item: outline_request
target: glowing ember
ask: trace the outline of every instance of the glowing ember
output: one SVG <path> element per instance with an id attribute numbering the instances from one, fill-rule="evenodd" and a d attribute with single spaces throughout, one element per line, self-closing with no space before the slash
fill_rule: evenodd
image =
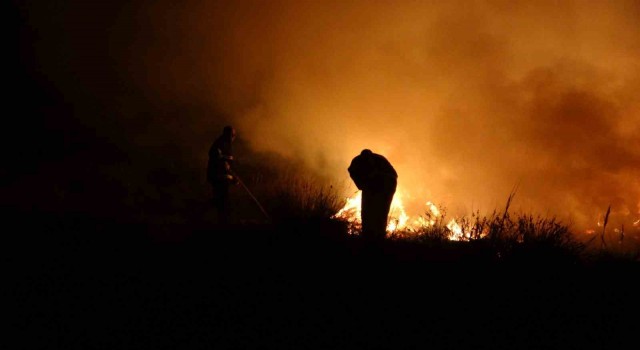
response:
<path id="1" fill-rule="evenodd" d="M 640 226 L 640 219 L 636 221 L 633 223 L 633 226 Z"/>
<path id="2" fill-rule="evenodd" d="M 435 225 L 438 217 L 442 217 L 440 211 L 435 204 L 429 201 L 425 203 L 428 210 L 426 216 L 420 216 L 412 220 L 406 212 L 402 200 L 402 191 L 397 191 L 392 201 L 386 230 L 388 234 L 401 232 L 404 234 L 417 232 L 421 229 Z M 347 198 L 345 206 L 332 217 L 350 222 L 349 234 L 357 234 L 361 226 L 361 206 L 362 192 L 358 191 L 351 198 Z M 452 219 L 446 226 L 451 232 L 449 239 L 454 240 L 459 240 L 465 237 L 462 229 L 458 223 Z M 470 237 L 467 233 L 466 238 Z"/>

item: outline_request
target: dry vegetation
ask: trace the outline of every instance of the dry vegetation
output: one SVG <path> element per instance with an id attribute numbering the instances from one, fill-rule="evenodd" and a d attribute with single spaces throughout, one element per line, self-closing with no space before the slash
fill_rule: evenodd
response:
<path id="1" fill-rule="evenodd" d="M 510 208 L 515 196 L 515 191 L 507 199 L 505 207 L 488 214 L 477 212 L 456 219 L 462 231 L 462 238 L 458 241 L 451 241 L 452 230 L 447 225 L 446 208 L 441 207 L 440 211 L 444 215 L 436 216 L 427 211 L 424 216 L 426 222 L 433 221 L 434 225 L 425 225 L 416 230 L 400 230 L 389 233 L 387 243 L 389 247 L 404 247 L 396 252 L 401 255 L 409 247 L 413 256 L 421 254 L 420 249 L 424 247 L 424 254 L 433 253 L 433 249 L 439 247 L 447 251 L 455 247 L 485 260 L 521 263 L 533 263 L 546 264 L 551 263 L 588 264 L 618 262 L 640 262 L 640 246 L 623 246 L 620 241 L 612 242 L 605 234 L 607 227 L 603 227 L 603 234 L 590 237 L 575 234 L 570 226 L 553 217 L 546 217 L 525 213 L 514 213 Z M 343 187 L 330 185 L 327 181 L 306 173 L 302 176 L 299 172 L 285 171 L 274 177 L 260 177 L 252 183 L 276 226 L 286 227 L 293 222 L 303 225 L 306 223 L 311 226 L 323 221 L 338 221 L 345 225 L 327 226 L 342 232 L 322 232 L 319 234 L 349 236 L 349 228 L 354 229 L 353 223 L 330 218 L 346 203 L 339 190 Z M 357 239 L 357 235 L 353 235 L 352 239 Z"/>

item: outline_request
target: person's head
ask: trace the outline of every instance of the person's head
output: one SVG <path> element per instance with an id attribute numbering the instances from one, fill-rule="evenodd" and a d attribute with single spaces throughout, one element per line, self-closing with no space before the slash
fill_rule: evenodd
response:
<path id="1" fill-rule="evenodd" d="M 234 128 L 232 126 L 228 125 L 224 127 L 223 131 L 223 135 L 225 139 L 232 141 L 234 140 L 236 136 L 236 132 Z"/>
<path id="2" fill-rule="evenodd" d="M 363 149 L 358 157 L 360 160 L 368 164 L 372 164 L 373 162 L 374 157 L 373 156 L 373 152 L 369 149 Z"/>

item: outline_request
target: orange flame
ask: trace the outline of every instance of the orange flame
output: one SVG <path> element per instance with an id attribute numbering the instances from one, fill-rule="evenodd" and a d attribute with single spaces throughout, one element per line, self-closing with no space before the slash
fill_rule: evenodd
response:
<path id="1" fill-rule="evenodd" d="M 418 232 L 422 228 L 429 227 L 435 225 L 438 217 L 443 217 L 440 211 L 434 203 L 427 201 L 426 205 L 429 214 L 426 216 L 419 216 L 412 219 L 406 212 L 402 200 L 403 192 L 399 190 L 395 194 L 391 204 L 388 223 L 386 229 L 387 233 L 400 233 L 404 235 Z M 357 234 L 361 226 L 361 208 L 362 192 L 358 191 L 351 197 L 346 199 L 346 205 L 331 217 L 344 220 L 350 223 L 349 234 Z M 470 235 L 465 235 L 460 225 L 453 218 L 446 226 L 451 232 L 449 236 L 449 240 L 459 240 Z"/>

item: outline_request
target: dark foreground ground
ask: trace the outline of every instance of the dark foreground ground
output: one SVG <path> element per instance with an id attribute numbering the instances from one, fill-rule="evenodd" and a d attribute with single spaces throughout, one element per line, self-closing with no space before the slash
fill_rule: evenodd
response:
<path id="1" fill-rule="evenodd" d="M 5 314 L 10 325 L 4 349 L 241 349 L 253 348 L 300 349 L 506 348 L 561 349 L 623 349 L 638 341 L 638 264 L 602 264 L 585 266 L 555 261 L 499 262 L 465 246 L 424 249 L 419 253 L 409 247 L 388 245 L 374 252 L 363 248 L 357 240 L 347 237 L 317 236 L 320 224 L 274 228 L 248 227 L 224 230 L 207 227 L 190 227 L 193 233 L 180 242 L 154 243 L 139 233 L 146 228 L 130 224 L 94 224 L 90 220 L 80 224 L 47 224 L 22 218 L 23 224 L 7 232 L 3 264 L 7 269 L 9 312 Z"/>

